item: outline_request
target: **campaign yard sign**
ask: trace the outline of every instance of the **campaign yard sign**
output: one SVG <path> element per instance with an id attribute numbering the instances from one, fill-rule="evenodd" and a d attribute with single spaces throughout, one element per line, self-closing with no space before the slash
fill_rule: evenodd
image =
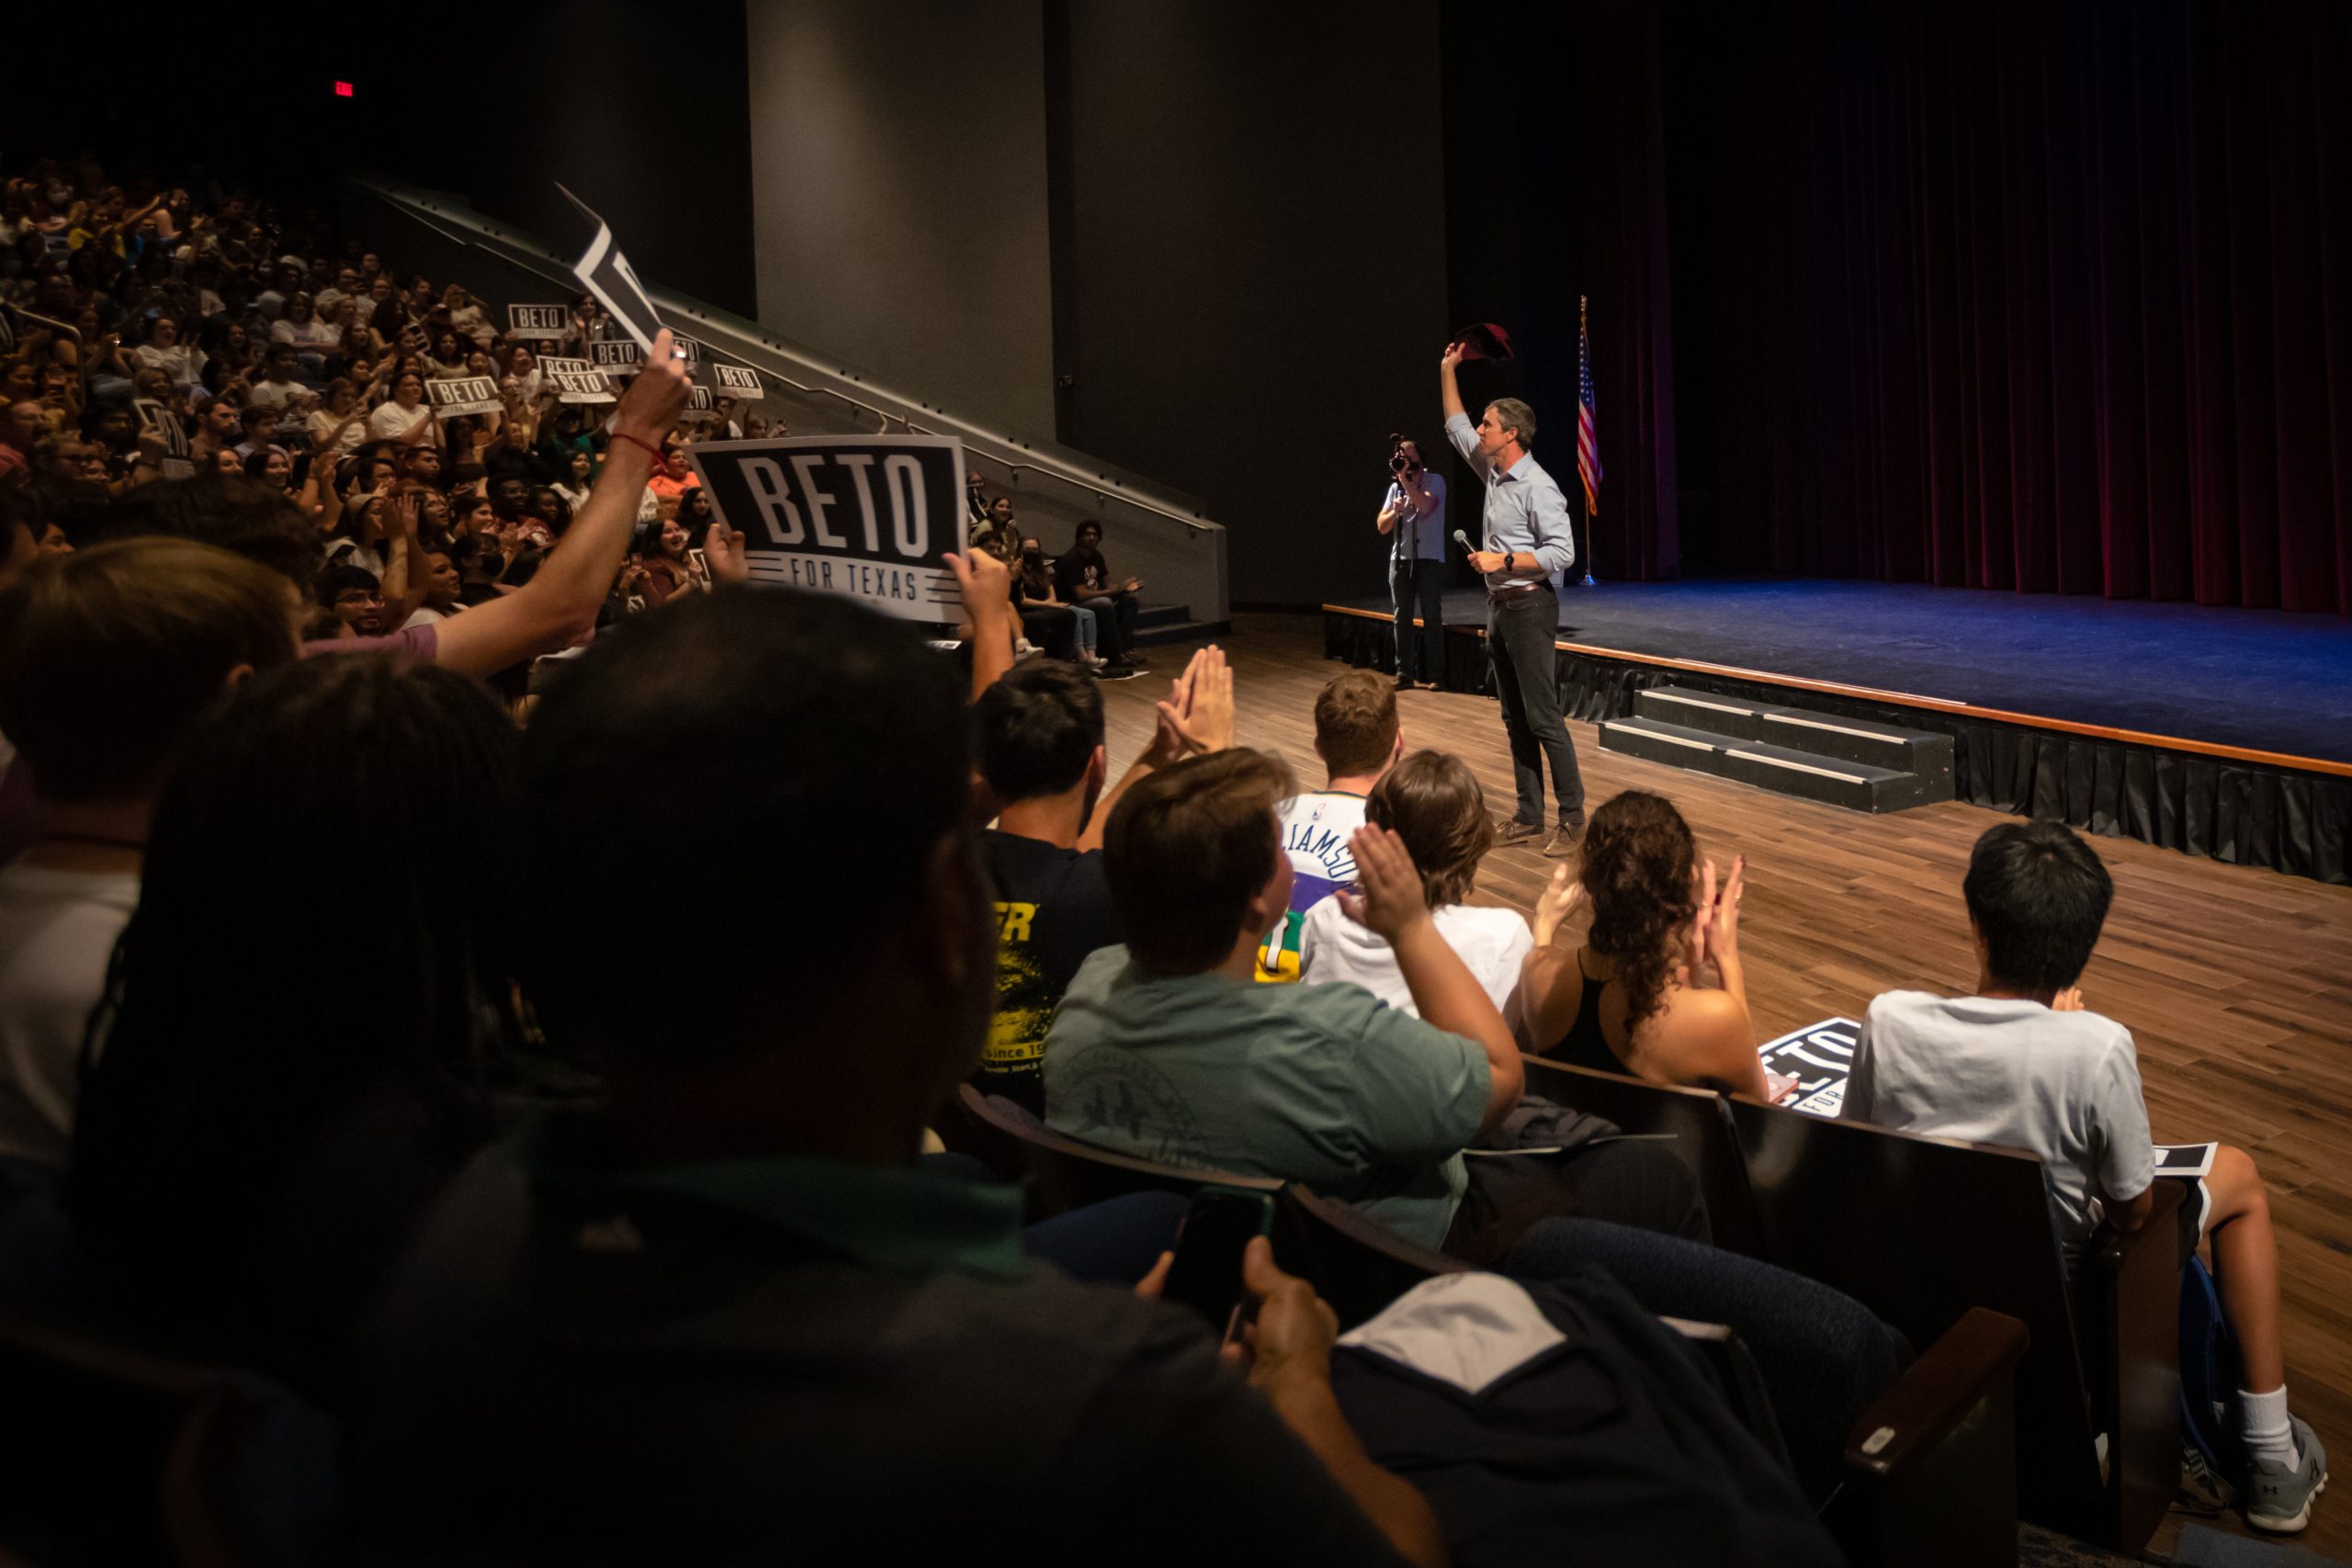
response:
<path id="1" fill-rule="evenodd" d="M 570 404 L 605 404 L 616 402 L 617 399 L 608 378 L 603 372 L 591 369 L 560 370 L 548 373 L 547 378 L 558 389 L 560 402 Z"/>
<path id="2" fill-rule="evenodd" d="M 643 353 L 637 343 L 625 339 L 595 340 L 588 345 L 593 365 L 598 369 L 620 377 L 634 376 L 642 364 Z"/>
<path id="3" fill-rule="evenodd" d="M 146 398 L 133 398 L 132 404 L 141 434 L 153 433 L 159 438 L 164 449 L 159 467 L 164 479 L 190 478 L 196 472 L 191 446 L 178 414 L 164 403 Z"/>
<path id="4" fill-rule="evenodd" d="M 718 419 L 715 398 L 710 389 L 703 386 L 694 386 L 689 389 L 687 403 L 682 416 L 683 420 L 696 423 L 713 423 Z"/>
<path id="5" fill-rule="evenodd" d="M 560 372 L 588 374 L 594 367 L 589 359 L 552 355 L 539 355 L 537 362 L 543 374 L 551 375 Z"/>
<path id="6" fill-rule="evenodd" d="M 628 260 L 616 244 L 608 224 L 559 182 L 556 188 L 596 227 L 587 249 L 573 267 L 574 275 L 642 349 L 650 349 L 662 326 L 657 311 Z"/>
<path id="7" fill-rule="evenodd" d="M 1794 1094 L 1783 1102 L 1793 1109 L 1831 1119 L 1838 1117 L 1852 1068 L 1859 1030 L 1858 1021 L 1842 1017 L 1828 1019 L 1786 1034 L 1758 1047 L 1766 1071 L 1799 1079 Z"/>
<path id="8" fill-rule="evenodd" d="M 506 335 L 511 339 L 558 341 L 568 335 L 570 329 L 570 309 L 561 304 L 512 304 L 507 308 L 510 324 Z"/>
<path id="9" fill-rule="evenodd" d="M 467 415 L 498 412 L 504 407 L 497 381 L 489 376 L 458 378 L 431 378 L 425 382 L 435 419 L 446 420 Z"/>
<path id="10" fill-rule="evenodd" d="M 757 372 L 752 368 L 718 363 L 712 366 L 717 389 L 724 395 L 757 399 L 762 396 L 762 385 Z"/>
<path id="11" fill-rule="evenodd" d="M 941 555 L 965 547 L 967 514 L 963 499 L 964 459 L 958 437 L 827 435 L 777 439 L 702 442 L 685 447 L 687 459 L 708 491 L 718 518 L 745 536 L 746 561 L 752 581 L 845 595 L 894 617 L 933 624 L 955 623 L 963 615 L 960 591 Z"/>

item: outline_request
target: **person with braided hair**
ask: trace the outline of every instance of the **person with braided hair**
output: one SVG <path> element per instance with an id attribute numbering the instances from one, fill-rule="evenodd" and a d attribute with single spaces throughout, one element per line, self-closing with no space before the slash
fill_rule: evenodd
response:
<path id="1" fill-rule="evenodd" d="M 1757 1035 L 1747 1004 L 1738 943 L 1738 909 L 1744 888 L 1744 856 L 1737 857 L 1719 889 L 1715 863 L 1699 859 L 1690 829 L 1670 801 L 1646 791 L 1623 791 L 1592 815 L 1576 875 L 1560 867 L 1539 900 L 1521 988 L 1525 1033 L 1544 1055 L 1569 1065 L 1770 1100 L 1789 1086 L 1770 1081 L 1758 1058 Z M 1592 908 L 1591 929 L 1580 948 L 1555 942 L 1568 915 L 1585 902 Z"/>

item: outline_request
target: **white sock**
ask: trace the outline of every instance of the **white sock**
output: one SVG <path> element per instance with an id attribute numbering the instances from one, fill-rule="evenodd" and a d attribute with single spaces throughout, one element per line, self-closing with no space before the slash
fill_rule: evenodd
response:
<path id="1" fill-rule="evenodd" d="M 2283 1385 L 2267 1393 L 2255 1393 L 2241 1390 L 2238 1394 L 2243 1440 L 2250 1458 L 2280 1462 L 2291 1468 L 2301 1463 L 2289 1419 L 2287 1394 Z"/>

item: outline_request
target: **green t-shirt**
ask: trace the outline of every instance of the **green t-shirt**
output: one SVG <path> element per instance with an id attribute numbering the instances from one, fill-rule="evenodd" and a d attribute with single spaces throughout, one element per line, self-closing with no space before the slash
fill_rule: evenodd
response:
<path id="1" fill-rule="evenodd" d="M 1462 1152 L 1479 1131 L 1491 1092 L 1491 1071 L 1479 1045 L 1393 1009 L 1352 983 L 1309 987 L 1254 985 L 1211 974 L 1154 980 L 1134 967 L 1124 946 L 1092 953 L 1071 982 L 1044 1044 L 1046 1122 L 1066 1134 L 1165 1164 L 1299 1181 L 1322 1195 L 1354 1203 L 1401 1235 L 1432 1247 L 1442 1245 L 1467 1181 Z"/>

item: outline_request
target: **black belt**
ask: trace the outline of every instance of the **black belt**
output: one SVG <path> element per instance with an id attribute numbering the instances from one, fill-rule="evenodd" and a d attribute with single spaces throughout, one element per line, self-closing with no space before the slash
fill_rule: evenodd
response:
<path id="1" fill-rule="evenodd" d="M 1548 578 L 1529 581 L 1526 587 L 1500 590 L 1489 587 L 1487 592 L 1487 603 L 1491 605 L 1508 604 L 1530 597 L 1539 589 L 1550 591 L 1552 586 Z"/>

